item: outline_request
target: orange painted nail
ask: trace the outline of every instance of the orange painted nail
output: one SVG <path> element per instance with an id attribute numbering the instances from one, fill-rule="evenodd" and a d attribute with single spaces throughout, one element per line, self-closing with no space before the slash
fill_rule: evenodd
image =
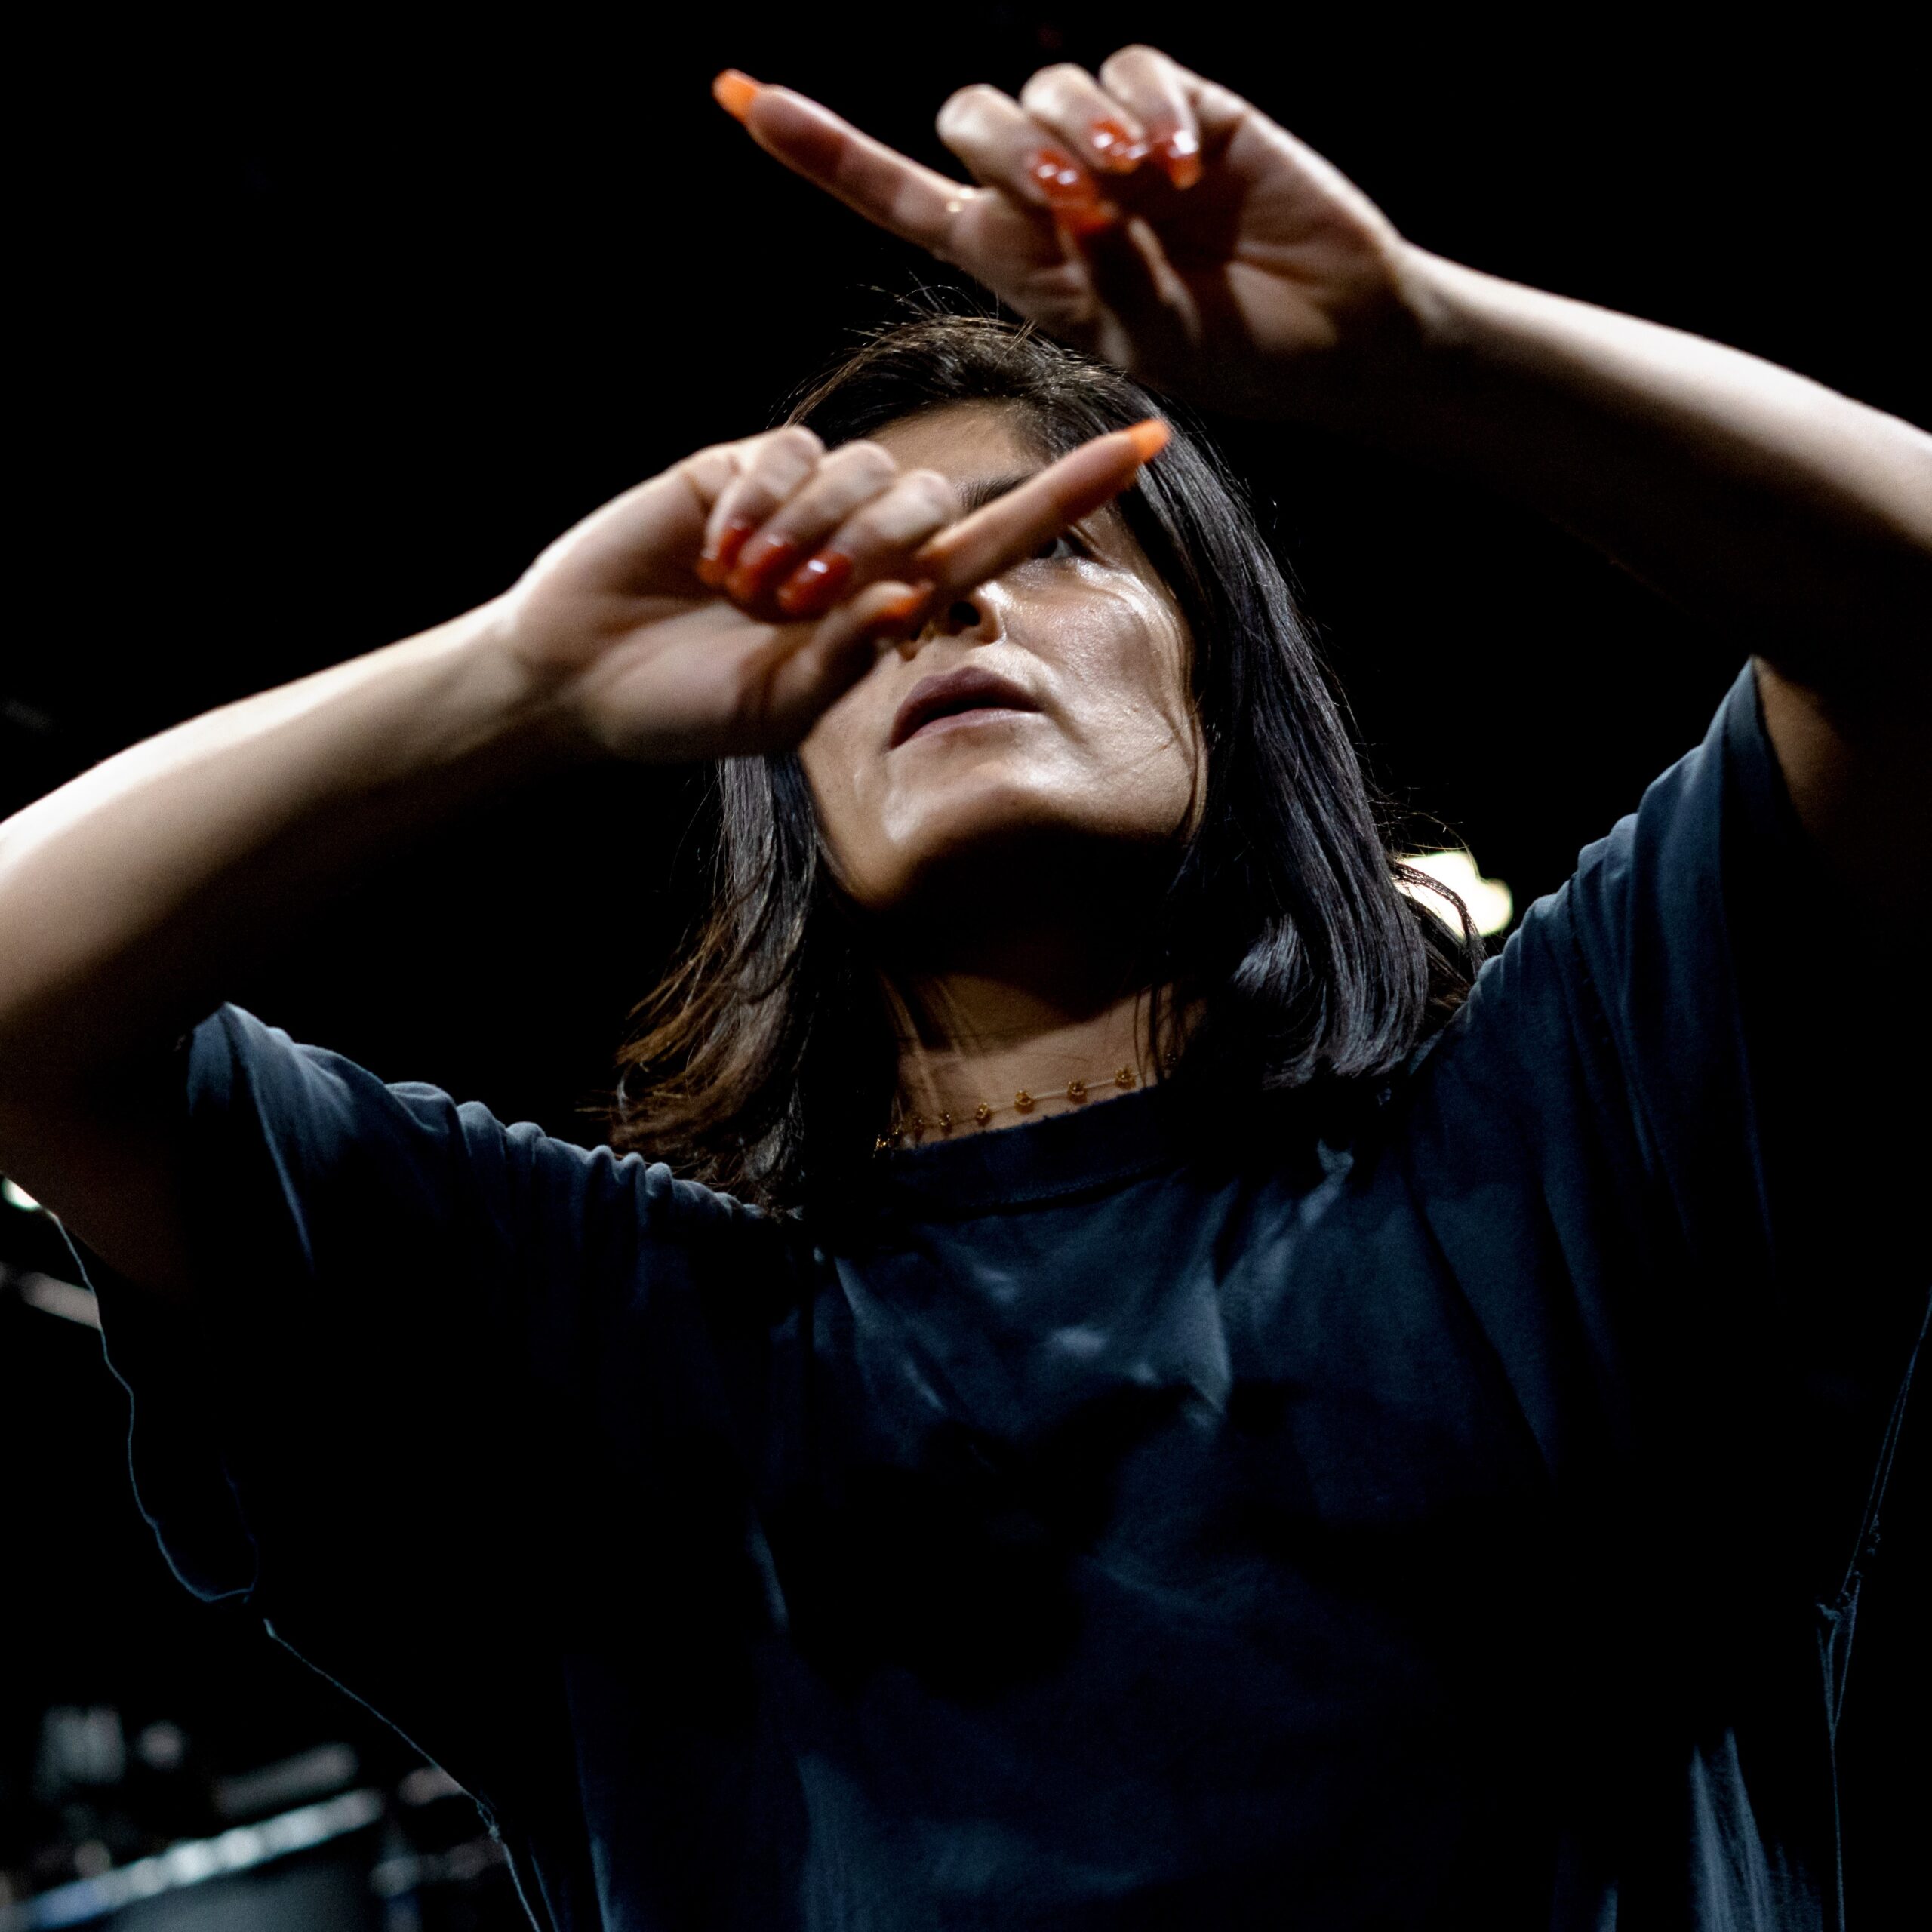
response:
<path id="1" fill-rule="evenodd" d="M 1138 461 L 1145 464 L 1168 445 L 1171 433 L 1168 426 L 1159 418 L 1149 418 L 1129 427 L 1124 432 L 1131 440 Z"/>
<path id="2" fill-rule="evenodd" d="M 701 582 L 712 588 L 721 584 L 735 564 L 739 552 L 758 525 L 748 518 L 731 518 L 722 527 L 713 546 L 709 546 L 701 553 L 696 566 L 696 574 Z"/>
<path id="3" fill-rule="evenodd" d="M 774 602 L 789 616 L 801 617 L 820 614 L 835 604 L 852 573 L 854 564 L 849 555 L 828 548 L 812 555 L 779 586 L 774 594 Z"/>
<path id="4" fill-rule="evenodd" d="M 1155 143 L 1155 150 L 1172 185 L 1179 190 L 1190 188 L 1200 180 L 1203 171 L 1198 137 L 1188 130 L 1176 129 L 1170 131 Z"/>
<path id="5" fill-rule="evenodd" d="M 728 594 L 734 601 L 744 604 L 755 603 L 768 594 L 779 581 L 789 576 L 803 556 L 803 546 L 790 539 L 768 533 L 761 533 L 746 545 L 726 583 Z"/>
<path id="6" fill-rule="evenodd" d="M 932 594 L 931 585 L 916 587 L 884 604 L 872 614 L 867 627 L 873 632 L 910 625 L 923 614 Z"/>
<path id="7" fill-rule="evenodd" d="M 1110 117 L 1095 120 L 1088 128 L 1088 138 L 1096 153 L 1099 165 L 1109 172 L 1122 174 L 1133 172 L 1150 152 L 1148 143 L 1134 137 L 1123 123 Z"/>
<path id="8" fill-rule="evenodd" d="M 1067 226 L 1091 222 L 1097 214 L 1109 220 L 1092 176 L 1072 157 L 1055 147 L 1041 149 L 1030 168 L 1031 175 L 1057 221 Z"/>
<path id="9" fill-rule="evenodd" d="M 1072 158 L 1054 146 L 1041 149 L 1029 170 L 1057 227 L 1077 241 L 1113 227 L 1120 217 L 1115 205 L 1101 199 L 1094 178 Z"/>
<path id="10" fill-rule="evenodd" d="M 740 70 L 729 68 L 717 75 L 712 84 L 712 93 L 718 104 L 742 123 L 746 121 L 761 85 Z"/>

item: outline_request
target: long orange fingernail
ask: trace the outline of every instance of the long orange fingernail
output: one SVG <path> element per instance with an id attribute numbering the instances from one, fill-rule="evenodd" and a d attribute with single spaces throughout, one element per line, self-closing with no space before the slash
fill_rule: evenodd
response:
<path id="1" fill-rule="evenodd" d="M 1099 165 L 1110 173 L 1126 174 L 1134 171 L 1150 152 L 1148 143 L 1135 138 L 1122 122 L 1109 117 L 1095 120 L 1088 128 L 1088 138 L 1095 151 Z"/>
<path id="2" fill-rule="evenodd" d="M 700 581 L 713 588 L 721 584 L 731 571 L 745 542 L 758 525 L 749 518 L 734 517 L 726 521 L 714 543 L 706 545 L 694 568 Z"/>
<path id="3" fill-rule="evenodd" d="M 1200 181 L 1203 171 L 1198 137 L 1189 130 L 1175 128 L 1155 140 L 1153 149 L 1171 183 L 1177 189 L 1189 189 Z"/>
<path id="4" fill-rule="evenodd" d="M 835 604 L 854 569 L 853 558 L 844 553 L 828 547 L 811 556 L 777 587 L 774 600 L 788 616 L 801 617 L 819 615 Z"/>
<path id="5" fill-rule="evenodd" d="M 769 592 L 775 583 L 789 575 L 803 555 L 803 546 L 789 537 L 767 533 L 757 536 L 746 545 L 727 580 L 728 592 L 734 601 L 749 604 L 757 601 Z"/>
<path id="6" fill-rule="evenodd" d="M 1159 418 L 1149 418 L 1129 427 L 1124 432 L 1131 440 L 1138 461 L 1144 464 L 1167 446 L 1172 435 L 1168 426 Z"/>
<path id="7" fill-rule="evenodd" d="M 742 123 L 746 121 L 761 85 L 740 69 L 728 69 L 718 74 L 712 84 L 712 94 L 718 104 Z"/>
<path id="8" fill-rule="evenodd" d="M 1072 158 L 1055 147 L 1041 149 L 1029 170 L 1057 224 L 1078 236 L 1112 226 L 1118 211 L 1102 201 L 1093 177 Z"/>
<path id="9" fill-rule="evenodd" d="M 867 629 L 872 633 L 899 627 L 909 626 L 922 617 L 932 595 L 932 586 L 929 584 L 917 586 L 881 605 L 868 621 Z"/>

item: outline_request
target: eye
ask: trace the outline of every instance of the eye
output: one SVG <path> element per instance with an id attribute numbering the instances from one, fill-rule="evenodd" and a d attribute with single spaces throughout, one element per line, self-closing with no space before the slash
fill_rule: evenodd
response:
<path id="1" fill-rule="evenodd" d="M 1057 561 L 1064 558 L 1078 557 L 1086 553 L 1078 540 L 1069 533 L 1062 533 L 1034 553 L 1035 561 Z"/>

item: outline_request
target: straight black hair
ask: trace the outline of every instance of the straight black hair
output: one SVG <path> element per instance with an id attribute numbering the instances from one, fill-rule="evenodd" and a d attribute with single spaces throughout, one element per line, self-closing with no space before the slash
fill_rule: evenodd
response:
<path id="1" fill-rule="evenodd" d="M 1173 440 L 1118 503 L 1137 540 L 1176 599 L 1195 640 L 1188 679 L 1206 751 L 1204 795 L 1192 835 L 1178 845 L 1146 961 L 1149 1066 L 1174 1048 L 1176 1011 L 1197 1015 L 1168 1075 L 1211 1121 L 1250 1116 L 1270 1097 L 1292 1093 L 1351 1100 L 1381 1084 L 1463 998 L 1482 952 L 1459 900 L 1389 857 L 1362 766 L 1312 636 L 1239 486 L 1200 433 L 1122 373 L 997 316 L 945 311 L 889 325 L 801 393 L 786 414 L 835 446 L 917 415 L 968 402 L 1005 405 L 1041 460 L 1156 414 L 1168 418 Z M 854 908 L 835 884 L 798 753 L 721 761 L 703 808 L 715 860 L 711 903 L 659 983 L 635 1010 L 609 1114 L 611 1142 L 771 1210 L 835 1212 L 861 1187 L 895 1094 L 897 1051 L 891 1018 Z M 1453 908 L 1460 937 L 1411 895 L 1436 893 Z"/>

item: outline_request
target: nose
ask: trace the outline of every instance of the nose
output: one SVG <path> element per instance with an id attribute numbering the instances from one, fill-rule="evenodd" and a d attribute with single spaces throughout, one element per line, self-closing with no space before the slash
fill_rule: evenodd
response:
<path id="1" fill-rule="evenodd" d="M 961 595 L 929 617 L 918 636 L 902 646 L 902 655 L 911 656 L 927 640 L 940 638 L 956 638 L 974 643 L 994 641 L 1004 635 L 1004 595 L 995 580 Z"/>

